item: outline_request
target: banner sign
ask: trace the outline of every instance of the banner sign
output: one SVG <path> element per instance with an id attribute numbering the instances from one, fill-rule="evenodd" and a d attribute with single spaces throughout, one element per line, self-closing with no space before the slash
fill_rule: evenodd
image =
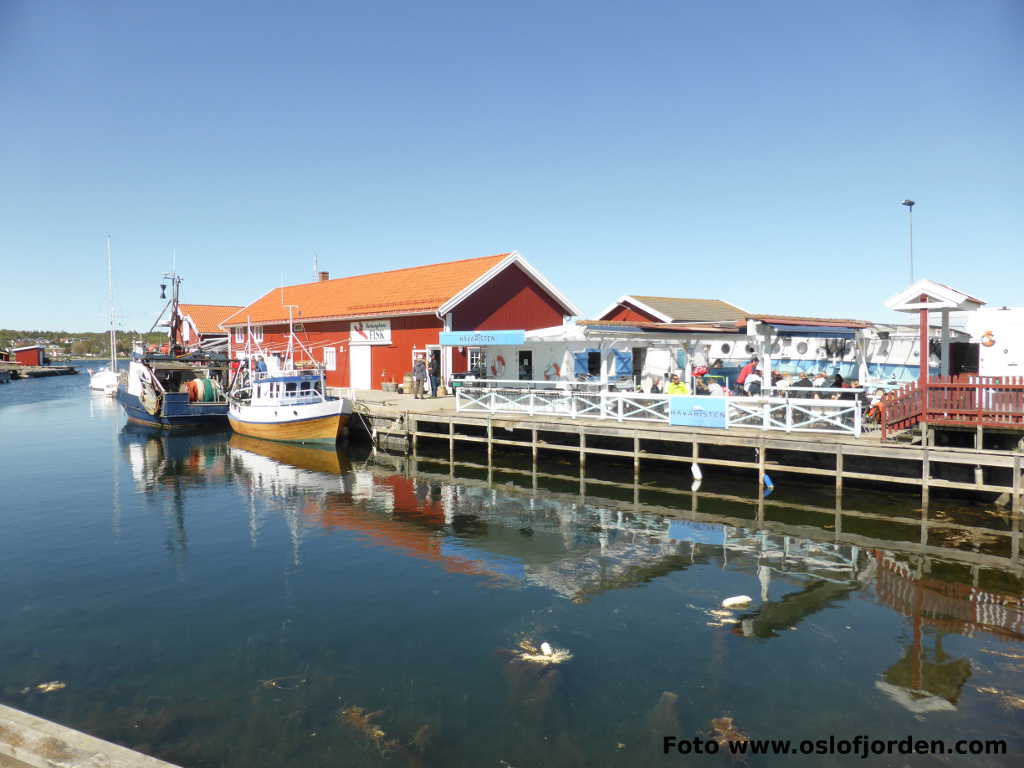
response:
<path id="1" fill-rule="evenodd" d="M 498 345 L 517 346 L 525 344 L 525 330 L 492 330 L 490 331 L 473 331 L 441 332 L 439 343 L 444 346 L 491 346 Z"/>
<path id="2" fill-rule="evenodd" d="M 726 398 L 722 397 L 677 395 L 670 397 L 669 408 L 669 425 L 715 428 L 726 428 Z"/>
<path id="3" fill-rule="evenodd" d="M 354 321 L 350 323 L 350 344 L 391 344 L 391 325 L 389 319 L 376 320 Z"/>

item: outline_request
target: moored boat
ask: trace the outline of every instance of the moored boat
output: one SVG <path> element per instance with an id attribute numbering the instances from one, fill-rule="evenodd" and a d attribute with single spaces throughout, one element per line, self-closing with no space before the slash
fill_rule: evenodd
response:
<path id="1" fill-rule="evenodd" d="M 163 350 L 144 352 L 138 349 L 117 389 L 117 396 L 130 422 L 165 429 L 211 427 L 224 427 L 227 420 L 228 403 L 225 394 L 228 375 L 227 357 L 199 352 L 189 354 L 176 345 L 178 315 L 177 311 L 180 277 L 172 273 L 166 276 L 172 281 L 170 341 Z"/>
<path id="2" fill-rule="evenodd" d="M 247 347 L 245 359 L 237 372 L 228 395 L 229 403 L 228 420 L 233 430 L 242 435 L 286 442 L 335 444 L 343 435 L 352 412 L 352 404 L 348 398 L 327 397 L 323 370 L 314 361 L 295 362 L 295 346 L 306 352 L 292 331 L 290 322 L 289 343 L 282 360 Z"/>
<path id="3" fill-rule="evenodd" d="M 226 377 L 226 363 L 192 356 L 174 358 L 167 355 L 154 355 L 150 354 L 131 361 L 125 380 L 116 392 L 130 422 L 161 428 L 224 427 L 226 419 L 228 407 L 222 384 Z"/>
<path id="4" fill-rule="evenodd" d="M 109 348 L 110 358 L 108 367 L 94 372 L 90 368 L 90 389 L 102 392 L 105 396 L 115 396 L 119 385 L 117 370 L 116 349 L 116 334 L 115 325 L 116 319 L 113 305 L 112 282 L 112 269 L 110 239 L 108 235 L 107 242 L 107 252 L 108 302 L 110 306 L 110 313 Z"/>

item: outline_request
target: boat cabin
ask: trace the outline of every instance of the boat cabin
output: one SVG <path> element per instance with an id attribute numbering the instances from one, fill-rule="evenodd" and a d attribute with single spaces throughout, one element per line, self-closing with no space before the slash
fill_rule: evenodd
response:
<path id="1" fill-rule="evenodd" d="M 311 371 L 301 372 L 275 373 L 256 372 L 252 384 L 244 384 L 237 389 L 238 401 L 254 405 L 295 405 L 319 402 L 324 400 L 324 380 L 320 373 Z"/>

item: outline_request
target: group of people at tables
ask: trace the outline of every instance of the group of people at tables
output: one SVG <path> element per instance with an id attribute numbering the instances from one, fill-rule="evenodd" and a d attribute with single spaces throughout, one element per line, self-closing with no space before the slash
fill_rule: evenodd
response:
<path id="1" fill-rule="evenodd" d="M 862 389 L 858 380 L 848 382 L 837 372 L 830 378 L 823 372 L 814 373 L 800 372 L 795 379 L 793 374 L 773 371 L 771 375 L 771 386 L 776 396 L 802 397 L 815 399 L 860 400 L 866 408 L 874 404 L 866 391 Z M 753 356 L 741 369 L 736 379 L 734 388 L 730 391 L 718 378 L 709 376 L 709 368 L 701 366 L 693 369 L 694 387 L 693 393 L 677 373 L 672 373 L 663 393 L 672 395 L 757 396 L 767 394 L 759 359 Z M 662 393 L 657 380 L 651 388 L 651 393 Z M 796 391 L 808 388 L 809 392 Z M 849 390 L 842 393 L 834 390 Z"/>

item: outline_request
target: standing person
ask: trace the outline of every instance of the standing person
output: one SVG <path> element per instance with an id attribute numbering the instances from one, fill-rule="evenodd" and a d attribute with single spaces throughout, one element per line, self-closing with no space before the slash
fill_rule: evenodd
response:
<path id="1" fill-rule="evenodd" d="M 414 386 L 413 384 L 414 399 L 422 399 L 425 385 L 427 378 L 427 368 L 422 355 L 417 355 L 415 361 L 413 368 L 413 376 Z"/>
<path id="2" fill-rule="evenodd" d="M 746 389 L 746 382 L 749 376 L 757 369 L 759 362 L 759 358 L 755 356 L 752 356 L 749 362 L 742 367 L 736 379 L 737 388 L 740 394 L 744 393 Z"/>
<path id="3" fill-rule="evenodd" d="M 437 398 L 437 394 L 439 379 L 437 365 L 432 355 L 428 365 L 428 372 L 431 397 Z"/>
<path id="4" fill-rule="evenodd" d="M 688 395 L 689 391 L 685 383 L 681 382 L 678 374 L 672 374 L 670 381 L 666 389 L 666 394 L 673 395 Z"/>

